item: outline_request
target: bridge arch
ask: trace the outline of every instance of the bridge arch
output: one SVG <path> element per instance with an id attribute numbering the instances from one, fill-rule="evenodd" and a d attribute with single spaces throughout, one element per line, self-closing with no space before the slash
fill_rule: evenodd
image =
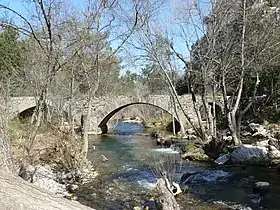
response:
<path id="1" fill-rule="evenodd" d="M 32 116 L 34 111 L 35 111 L 37 105 L 37 101 L 35 97 L 12 97 L 8 104 L 9 106 L 10 118 L 13 119 L 17 118 L 22 119 L 24 119 Z M 52 111 L 55 110 L 53 106 L 55 104 L 48 100 L 46 102 L 48 107 L 52 107 Z M 67 112 L 63 109 L 63 113 L 66 117 L 67 116 Z"/>
<path id="2" fill-rule="evenodd" d="M 21 119 L 25 119 L 32 116 L 34 111 L 35 111 L 36 107 L 36 104 L 35 106 L 32 106 L 28 108 L 23 109 L 25 110 L 20 110 L 18 114 L 17 115 L 18 118 Z"/>
<path id="3" fill-rule="evenodd" d="M 139 105 L 139 104 L 152 106 L 160 109 L 164 111 L 174 117 L 177 123 L 179 123 L 180 127 L 181 127 L 179 119 L 177 119 L 177 117 L 172 114 L 170 110 L 167 110 L 157 105 L 151 103 L 145 102 L 134 102 L 130 103 L 120 106 L 112 111 L 104 117 L 101 121 L 98 126 L 101 129 L 102 133 L 103 134 L 104 134 L 108 132 L 107 122 L 117 113 L 121 110 L 127 107 L 134 105 Z"/>

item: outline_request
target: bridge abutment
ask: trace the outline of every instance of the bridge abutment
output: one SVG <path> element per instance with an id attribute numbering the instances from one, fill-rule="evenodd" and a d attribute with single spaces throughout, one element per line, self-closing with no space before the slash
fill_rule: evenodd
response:
<path id="1" fill-rule="evenodd" d="M 101 129 L 101 134 L 105 134 L 108 133 L 108 128 L 107 124 L 103 125 L 98 127 Z"/>

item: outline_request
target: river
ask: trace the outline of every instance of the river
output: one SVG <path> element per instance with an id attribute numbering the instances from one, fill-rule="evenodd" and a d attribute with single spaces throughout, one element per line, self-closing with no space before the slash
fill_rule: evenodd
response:
<path id="1" fill-rule="evenodd" d="M 182 209 L 246 209 L 247 206 L 253 209 L 280 209 L 280 186 L 279 173 L 276 169 L 256 166 L 221 166 L 183 161 L 180 158 L 179 153 L 169 148 L 158 148 L 155 143 L 151 138 L 144 135 L 146 131 L 141 125 L 129 123 L 119 123 L 111 134 L 100 136 L 92 136 L 90 145 L 89 158 L 101 175 L 93 182 L 82 186 L 77 194 L 79 201 L 96 209 L 132 209 L 137 206 L 149 205 L 153 210 L 153 202 L 148 200 L 153 196 L 153 189 L 156 184 L 156 176 L 157 172 L 154 168 L 164 167 L 166 171 L 171 171 L 175 168 L 173 180 L 179 183 L 183 174 L 187 173 L 189 174 L 182 184 L 188 185 L 188 193 L 180 195 L 178 200 Z M 262 196 L 253 193 L 253 184 L 258 181 L 265 181 L 270 183 L 270 192 Z M 104 161 L 105 156 L 108 160 Z"/>

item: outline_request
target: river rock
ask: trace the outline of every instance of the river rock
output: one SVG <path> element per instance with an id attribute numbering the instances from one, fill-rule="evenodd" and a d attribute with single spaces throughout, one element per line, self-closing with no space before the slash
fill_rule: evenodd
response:
<path id="1" fill-rule="evenodd" d="M 231 158 L 231 162 L 236 163 L 245 163 L 258 164 L 265 163 L 269 162 L 268 152 L 268 148 L 267 147 L 248 145 L 242 145 L 234 150 L 231 154 L 230 156 Z"/>
<path id="2" fill-rule="evenodd" d="M 72 193 L 76 192 L 77 188 L 78 190 L 78 185 L 74 184 L 71 184 L 67 186 L 67 188 L 68 192 Z"/>
<path id="3" fill-rule="evenodd" d="M 267 137 L 269 137 L 269 135 L 266 129 L 262 129 L 264 130 L 257 132 L 252 135 L 254 137 L 258 138 L 259 139 Z"/>
<path id="4" fill-rule="evenodd" d="M 264 147 L 268 147 L 269 146 L 269 142 L 268 144 L 269 140 L 265 140 L 263 141 L 259 141 L 255 142 L 256 147 L 257 146 Z"/>
<path id="5" fill-rule="evenodd" d="M 186 160 L 193 161 L 208 161 L 211 159 L 203 152 L 205 151 L 201 148 L 195 148 L 195 149 L 187 151 L 186 153 L 182 154 L 182 158 Z"/>
<path id="6" fill-rule="evenodd" d="M 163 146 L 168 148 L 175 142 L 171 139 L 157 138 L 156 144 L 159 146 Z"/>
<path id="7" fill-rule="evenodd" d="M 260 182 L 256 182 L 254 185 L 253 189 L 253 193 L 262 195 L 262 196 L 268 193 L 270 188 L 270 184 L 268 182 L 258 181 Z"/>
<path id="8" fill-rule="evenodd" d="M 183 175 L 180 182 L 182 185 L 190 183 L 196 183 L 215 182 L 218 180 L 223 181 L 221 180 L 226 180 L 227 178 L 231 176 L 232 175 L 228 172 L 221 170 L 204 170 L 206 171 L 196 172 L 192 174 L 188 173 Z"/>
<path id="9" fill-rule="evenodd" d="M 280 140 L 274 138 L 270 138 L 268 141 L 268 145 L 271 145 L 275 147 L 279 150 L 280 148 Z"/>
<path id="10" fill-rule="evenodd" d="M 252 136 L 252 133 L 245 130 L 240 133 L 242 137 L 243 136 L 245 137 Z"/>
<path id="11" fill-rule="evenodd" d="M 182 184 L 186 183 L 191 176 L 196 174 L 199 172 L 191 173 L 187 172 L 185 173 L 181 176 L 180 183 L 181 184 Z M 185 186 L 184 184 L 183 186 Z"/>
<path id="12" fill-rule="evenodd" d="M 280 164 L 280 151 L 274 146 L 270 145 L 268 148 L 268 155 L 271 160 L 271 163 L 274 164 Z"/>
<path id="13" fill-rule="evenodd" d="M 223 141 L 232 142 L 233 137 L 231 136 L 223 136 Z"/>
<path id="14" fill-rule="evenodd" d="M 250 130 L 252 133 L 261 132 L 266 129 L 263 127 L 265 126 L 255 123 L 250 123 L 249 126 Z"/>
<path id="15" fill-rule="evenodd" d="M 155 209 L 157 209 L 157 207 L 156 203 L 154 199 L 150 199 L 150 200 L 145 202 L 143 207 L 145 207 L 140 209 L 150 209 L 148 210 L 152 209 L 150 210 Z"/>
<path id="16" fill-rule="evenodd" d="M 103 154 L 99 156 L 101 157 L 103 162 L 109 161 L 108 160 L 108 158 L 104 155 Z"/>
<path id="17" fill-rule="evenodd" d="M 231 146 L 232 148 L 232 137 L 230 136 L 225 136 L 225 137 L 217 139 L 218 138 L 213 138 L 209 140 L 205 143 L 204 142 L 203 148 L 205 152 L 205 154 L 209 156 L 209 157 L 213 159 L 217 159 L 220 155 L 221 154 L 228 153 L 232 151 Z"/>
<path id="18" fill-rule="evenodd" d="M 50 192 L 56 194 L 63 196 L 67 196 L 68 194 L 67 189 L 66 191 L 66 186 L 57 182 L 56 180 L 58 179 L 58 174 L 55 173 L 53 168 L 51 166 L 47 165 L 43 166 L 38 165 L 36 166 L 29 166 L 28 165 L 27 170 L 30 175 L 30 180 L 33 184 Z"/>
<path id="19" fill-rule="evenodd" d="M 258 144 L 256 145 L 243 145 L 235 149 L 230 155 L 230 161 L 233 163 L 238 163 L 259 164 L 279 164 L 280 162 L 280 152 L 275 146 L 269 145 L 266 143 L 269 141 L 267 141 L 258 142 Z"/>
<path id="20" fill-rule="evenodd" d="M 222 155 L 218 158 L 215 160 L 215 163 L 219 165 L 221 165 L 227 163 L 230 159 L 230 155 L 229 154 L 225 154 L 223 155 Z"/>
<path id="21" fill-rule="evenodd" d="M 182 193 L 182 191 L 179 184 L 178 184 L 174 182 L 173 181 L 171 188 L 172 191 L 174 196 L 178 195 L 178 194 Z"/>

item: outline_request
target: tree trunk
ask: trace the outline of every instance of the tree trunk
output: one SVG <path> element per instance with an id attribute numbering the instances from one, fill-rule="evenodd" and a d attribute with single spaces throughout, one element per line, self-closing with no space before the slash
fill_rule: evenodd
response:
<path id="1" fill-rule="evenodd" d="M 91 94 L 90 96 L 86 113 L 83 118 L 84 118 L 84 123 L 82 127 L 82 135 L 83 141 L 82 154 L 85 160 L 87 158 L 88 150 L 88 134 L 90 127 L 90 120 L 91 114 L 92 102 L 93 100 Z"/>
<path id="2" fill-rule="evenodd" d="M 79 203 L 75 201 L 71 201 L 57 196 L 47 192 L 18 177 L 14 176 L 0 170 L 0 209 L 5 210 L 30 210 L 34 209 L 39 210 L 88 210 L 92 208 L 84 206 Z"/>
<path id="3" fill-rule="evenodd" d="M 165 210 L 180 210 L 179 206 L 172 192 L 168 189 L 166 181 L 162 178 L 160 178 L 157 183 L 157 187 L 156 187 L 159 194 L 158 198 L 156 200 L 158 205 L 160 209 Z"/>
<path id="4" fill-rule="evenodd" d="M 192 98 L 193 107 L 195 111 L 197 117 L 199 128 L 199 136 L 201 137 L 202 141 L 205 141 L 206 137 L 205 136 L 205 130 L 203 128 L 201 114 L 198 108 L 197 107 L 197 101 L 196 96 L 194 92 L 193 87 L 190 88 L 191 92 Z"/>
<path id="5" fill-rule="evenodd" d="M 216 90 L 215 87 L 215 83 L 213 86 L 213 108 L 212 119 L 213 123 L 212 121 L 213 125 L 213 135 L 216 139 L 217 135 L 217 125 L 216 110 L 216 99 L 215 94 Z"/>
<path id="6" fill-rule="evenodd" d="M 234 118 L 235 120 L 235 115 L 231 115 L 233 114 L 230 112 L 228 114 L 228 124 L 233 140 L 234 145 L 237 146 L 241 145 L 242 143 L 238 137 L 237 131 L 236 120 L 235 121 L 231 120 Z"/>
<path id="7" fill-rule="evenodd" d="M 38 131 L 39 127 L 41 126 L 41 122 L 44 114 L 44 109 L 46 105 L 47 89 L 47 87 L 45 87 L 42 91 L 40 95 L 37 103 L 36 108 L 32 116 L 31 124 L 32 122 L 33 124 L 35 120 L 35 125 L 32 127 L 30 132 L 26 143 L 25 146 L 26 152 L 27 150 L 27 154 L 29 157 L 30 150 L 32 146 Z"/>
<path id="8" fill-rule="evenodd" d="M 13 174 L 15 173 L 12 157 L 10 139 L 8 133 L 8 127 L 7 125 L 8 119 L 7 102 L 9 98 L 9 93 L 10 87 L 8 82 L 8 85 L 5 87 L 0 86 L 0 91 L 3 87 L 4 92 L 7 91 L 6 93 L 2 94 L 1 93 L 0 102 L 0 170 Z"/>
<path id="9" fill-rule="evenodd" d="M 240 107 L 240 103 L 244 84 L 245 70 L 245 43 L 246 23 L 246 0 L 243 0 L 243 22 L 241 40 L 241 72 L 240 81 L 239 85 L 237 89 L 237 94 L 235 103 L 233 107 L 230 111 L 228 115 L 228 122 L 235 146 L 241 145 L 242 143 L 239 137 L 240 130 L 241 118 L 237 118 L 238 110 Z"/>
<path id="10" fill-rule="evenodd" d="M 73 136 L 75 135 L 75 131 L 74 129 L 75 125 L 74 114 L 74 108 L 73 110 L 74 104 L 74 93 L 75 79 L 74 70 L 75 69 L 71 68 L 71 74 L 70 91 L 70 100 L 68 114 L 68 120 L 71 130 L 71 132 Z"/>
<path id="11" fill-rule="evenodd" d="M 0 106 L 1 113 L 0 118 L 0 169 L 6 172 L 13 174 L 15 173 L 13 164 L 11 151 L 10 144 L 10 140 L 7 131 L 7 124 L 5 110 L 1 110 L 1 104 Z"/>

